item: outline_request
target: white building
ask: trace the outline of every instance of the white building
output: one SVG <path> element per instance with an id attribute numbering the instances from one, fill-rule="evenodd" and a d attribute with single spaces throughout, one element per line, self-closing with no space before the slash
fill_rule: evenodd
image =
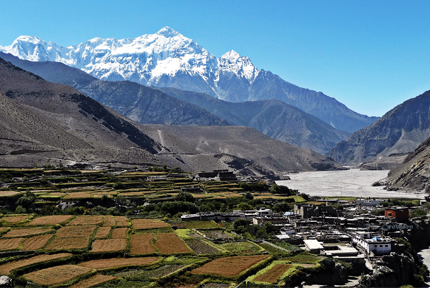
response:
<path id="1" fill-rule="evenodd" d="M 378 236 L 376 236 L 372 238 L 368 238 L 362 237 L 369 234 L 362 235 L 364 234 L 355 234 L 352 238 L 353 243 L 355 243 L 363 249 L 369 254 L 372 252 L 377 255 L 389 254 L 391 252 L 393 240 L 390 238 Z"/>

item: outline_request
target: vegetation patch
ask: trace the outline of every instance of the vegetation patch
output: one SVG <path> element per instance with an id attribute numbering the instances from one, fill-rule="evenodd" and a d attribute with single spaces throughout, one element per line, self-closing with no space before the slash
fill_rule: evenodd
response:
<path id="1" fill-rule="evenodd" d="M 200 232 L 206 237 L 212 240 L 220 239 L 221 240 L 232 240 L 233 238 L 234 237 L 228 234 L 223 230 L 205 230 L 203 231 L 198 231 Z"/>
<path id="2" fill-rule="evenodd" d="M 187 229 L 212 229 L 221 228 L 221 226 L 214 221 L 213 220 L 211 221 L 194 221 L 184 222 L 186 230 Z"/>
<path id="3" fill-rule="evenodd" d="M 293 263 L 313 264 L 315 264 L 322 260 L 322 258 L 314 255 L 306 251 L 296 255 L 288 257 L 284 257 L 283 260 L 289 261 Z"/>
<path id="4" fill-rule="evenodd" d="M 145 234 L 137 234 L 131 235 L 130 243 L 131 245 L 131 249 L 130 254 L 133 255 L 151 254 L 156 252 L 155 248 L 151 245 L 151 241 L 153 240 L 153 236 L 150 232 Z"/>
<path id="5" fill-rule="evenodd" d="M 85 262 L 78 264 L 81 266 L 93 269 L 101 270 L 119 268 L 130 266 L 145 266 L 150 265 L 160 260 L 160 257 L 133 257 L 131 258 L 113 258 L 107 259 L 93 260 Z"/>
<path id="6" fill-rule="evenodd" d="M 127 237 L 127 232 L 128 228 L 115 228 L 117 229 L 113 229 L 111 237 L 113 239 L 126 239 Z"/>
<path id="7" fill-rule="evenodd" d="M 43 248 L 53 236 L 52 234 L 43 234 L 45 235 L 40 235 L 29 238 L 24 241 L 22 245 L 22 250 L 35 250 Z"/>
<path id="8" fill-rule="evenodd" d="M 285 251 L 279 247 L 279 248 L 275 245 L 271 245 L 267 243 L 261 243 L 258 245 L 262 247 L 271 254 L 282 254 L 287 253 L 289 252 Z"/>
<path id="9" fill-rule="evenodd" d="M 184 242 L 182 242 L 178 236 L 176 234 L 172 233 L 163 233 L 156 235 L 157 239 L 155 243 L 156 248 L 160 251 L 160 253 L 169 255 L 170 254 L 189 253 L 191 252 Z"/>
<path id="10" fill-rule="evenodd" d="M 3 235 L 3 239 L 4 238 L 23 237 L 47 233 L 53 231 L 55 231 L 51 229 L 14 229 Z"/>
<path id="11" fill-rule="evenodd" d="M 24 278 L 33 282 L 40 285 L 50 286 L 55 285 L 69 281 L 77 277 L 91 272 L 91 268 L 84 267 L 76 265 L 62 265 L 48 268 L 33 272 L 23 275 L 23 279 Z"/>
<path id="12" fill-rule="evenodd" d="M 45 255 L 47 254 L 40 255 L 25 259 L 9 262 L 5 264 L 0 265 L 0 274 L 2 275 L 6 275 L 10 274 L 10 272 L 16 269 L 36 264 L 54 260 L 67 258 L 68 257 L 73 256 L 73 254 L 69 253 L 58 253 L 60 254 L 55 254 Z"/>
<path id="13" fill-rule="evenodd" d="M 88 237 L 74 237 L 68 236 L 70 237 L 57 237 L 51 241 L 45 249 L 46 250 L 61 250 L 80 249 L 84 249 L 88 247 L 89 239 Z"/>
<path id="14" fill-rule="evenodd" d="M 186 239 L 185 241 L 189 248 L 190 247 L 196 254 L 200 255 L 213 254 L 217 254 L 221 253 L 221 251 L 208 243 L 205 241 L 201 239 Z"/>
<path id="15" fill-rule="evenodd" d="M 30 223 L 26 224 L 35 226 L 36 225 L 52 225 L 65 223 L 68 220 L 74 216 L 72 215 L 55 215 L 51 216 L 44 216 L 33 219 Z"/>
<path id="16" fill-rule="evenodd" d="M 98 239 L 103 238 L 107 238 L 110 232 L 111 228 L 112 227 L 99 227 L 94 237 L 94 238 Z"/>
<path id="17" fill-rule="evenodd" d="M 162 221 L 153 219 L 134 219 L 132 220 L 133 228 L 136 230 L 148 229 L 161 228 L 166 228 L 170 227 L 170 225 Z"/>
<path id="18" fill-rule="evenodd" d="M 298 251 L 302 250 L 300 248 L 296 246 L 283 241 L 270 241 L 274 244 L 278 246 L 288 250 L 291 251 Z"/>
<path id="19" fill-rule="evenodd" d="M 113 252 L 122 251 L 126 249 L 127 244 L 126 239 L 105 239 L 103 240 L 95 240 L 93 243 L 91 252 Z"/>
<path id="20" fill-rule="evenodd" d="M 0 239 L 0 251 L 17 250 L 25 238 L 11 238 L 9 239 Z"/>
<path id="21" fill-rule="evenodd" d="M 221 244 L 220 247 L 221 247 L 233 253 L 238 254 L 251 254 L 260 253 L 263 249 L 259 246 L 251 242 L 245 241 L 247 242 L 233 242 Z"/>
<path id="22" fill-rule="evenodd" d="M 235 277 L 255 265 L 264 260 L 270 256 L 264 255 L 254 255 L 252 256 L 239 256 L 220 258 L 207 263 L 201 267 L 191 271 L 192 274 L 200 274 L 215 275 L 225 277 Z"/>
<path id="23" fill-rule="evenodd" d="M 80 225 L 99 225 L 103 223 L 103 216 L 101 215 L 82 215 L 84 216 L 79 216 L 77 217 L 67 224 L 68 225 L 73 225 L 71 226 Z"/>
<path id="24" fill-rule="evenodd" d="M 85 288 L 97 286 L 104 283 L 117 279 L 117 277 L 107 275 L 97 274 L 87 279 L 85 279 L 79 282 L 72 286 L 70 287 L 73 288 Z"/>

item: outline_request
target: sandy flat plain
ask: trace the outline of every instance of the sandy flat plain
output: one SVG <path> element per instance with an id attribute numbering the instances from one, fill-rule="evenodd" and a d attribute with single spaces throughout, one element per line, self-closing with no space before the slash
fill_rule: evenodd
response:
<path id="1" fill-rule="evenodd" d="M 287 180 L 275 181 L 279 185 L 285 185 L 292 189 L 296 189 L 303 193 L 313 196 L 324 196 L 345 197 L 349 196 L 354 197 L 367 197 L 390 198 L 411 198 L 424 199 L 424 194 L 415 191 L 411 192 L 400 191 L 385 191 L 382 186 L 376 187 L 370 186 L 375 182 L 387 177 L 389 170 L 369 170 L 349 169 L 351 170 L 333 171 L 303 172 L 287 174 L 292 180 Z"/>

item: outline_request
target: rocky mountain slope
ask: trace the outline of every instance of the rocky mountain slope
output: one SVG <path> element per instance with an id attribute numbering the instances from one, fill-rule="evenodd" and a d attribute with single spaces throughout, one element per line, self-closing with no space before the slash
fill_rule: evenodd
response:
<path id="1" fill-rule="evenodd" d="M 0 164 L 5 167 L 42 165 L 50 161 L 57 164 L 62 160 L 64 164 L 82 162 L 98 165 L 102 164 L 137 165 L 159 165 L 166 164 L 193 171 L 216 169 L 233 169 L 253 175 L 274 175 L 283 171 L 296 170 L 341 169 L 339 165 L 330 159 L 307 149 L 299 148 L 268 137 L 251 128 L 223 126 L 164 126 L 140 125 L 111 110 L 69 86 L 48 82 L 41 78 L 0 59 L 0 146 Z"/>
<path id="2" fill-rule="evenodd" d="M 411 152 L 430 135 L 430 90 L 421 95 L 406 101 L 388 112 L 380 119 L 368 127 L 362 129 L 352 134 L 350 138 L 339 143 L 327 153 L 328 156 L 341 163 L 350 165 L 368 161 L 376 157 L 385 157 L 394 154 Z"/>
<path id="3" fill-rule="evenodd" d="M 423 191 L 430 194 L 430 137 L 422 143 L 411 153 L 406 158 L 401 165 L 389 171 L 387 186 L 387 190 L 398 190 Z"/>
<path id="4" fill-rule="evenodd" d="M 149 88 L 133 82 L 127 81 L 106 81 L 100 80 L 78 69 L 70 67 L 61 63 L 53 62 L 33 62 L 19 59 L 13 55 L 0 52 L 0 57 L 23 69 L 40 76 L 46 80 L 51 82 L 69 85 L 75 88 L 99 102 L 111 108 L 125 116 L 141 124 L 206 125 L 229 125 L 226 121 L 214 115 L 203 109 L 184 101 L 179 100 L 164 93 L 158 90 Z"/>
<path id="5" fill-rule="evenodd" d="M 128 80 L 148 86 L 171 87 L 189 91 L 203 92 L 220 99 L 233 102 L 270 99 L 277 99 L 294 106 L 321 119 L 337 129 L 352 132 L 367 126 L 374 122 L 377 118 L 359 114 L 349 109 L 338 101 L 319 92 L 301 88 L 285 81 L 278 76 L 268 71 L 258 70 L 252 63 L 248 57 L 244 57 L 233 51 L 228 52 L 218 58 L 192 40 L 182 35 L 169 27 L 165 27 L 156 33 L 143 35 L 135 38 L 123 39 L 111 38 L 107 39 L 95 38 L 70 47 L 63 47 L 52 42 L 47 43 L 42 40 L 32 36 L 20 36 L 9 46 L 0 47 L 0 51 L 12 54 L 22 59 L 33 61 L 56 61 L 82 70 L 99 79 L 113 81 Z"/>
<path id="6" fill-rule="evenodd" d="M 70 85 L 103 104 L 117 111 L 135 121 L 142 124 L 195 125 L 224 125 L 228 124 L 252 127 L 270 137 L 301 147 L 311 149 L 319 153 L 325 154 L 337 143 L 347 138 L 350 134 L 344 131 L 337 130 L 318 118 L 308 114 L 297 108 L 277 100 L 266 100 L 249 102 L 233 103 L 217 99 L 203 93 L 185 91 L 173 88 L 159 88 L 155 90 L 133 82 L 125 81 L 105 81 L 96 79 L 82 71 L 57 62 L 33 62 L 19 59 L 13 55 L 0 52 L 0 56 L 15 65 L 38 75 L 49 81 Z"/>
<path id="7" fill-rule="evenodd" d="M 173 88 L 158 88 L 167 94 L 194 104 L 224 119 L 230 124 L 251 127 L 272 138 L 284 141 L 293 145 L 310 149 L 323 154 L 329 151 L 334 145 L 351 135 L 347 132 L 337 130 L 323 121 L 316 117 L 306 113 L 295 107 L 274 99 L 268 100 L 250 101 L 234 103 L 216 99 L 206 94 L 202 93 L 181 90 Z"/>

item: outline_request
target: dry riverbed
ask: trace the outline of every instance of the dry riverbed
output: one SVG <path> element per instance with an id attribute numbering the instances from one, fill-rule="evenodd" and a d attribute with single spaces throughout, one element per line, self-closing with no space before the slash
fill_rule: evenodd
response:
<path id="1" fill-rule="evenodd" d="M 351 170 L 333 171 L 325 171 L 309 172 L 293 173 L 288 175 L 292 180 L 287 180 L 275 181 L 279 185 L 285 185 L 292 189 L 296 189 L 303 193 L 313 196 L 326 197 L 366 197 L 389 198 L 407 198 L 424 199 L 424 193 L 412 193 L 393 191 L 386 191 L 381 186 L 373 188 L 372 184 L 377 181 L 387 177 L 389 170 L 369 170 L 349 169 Z"/>

